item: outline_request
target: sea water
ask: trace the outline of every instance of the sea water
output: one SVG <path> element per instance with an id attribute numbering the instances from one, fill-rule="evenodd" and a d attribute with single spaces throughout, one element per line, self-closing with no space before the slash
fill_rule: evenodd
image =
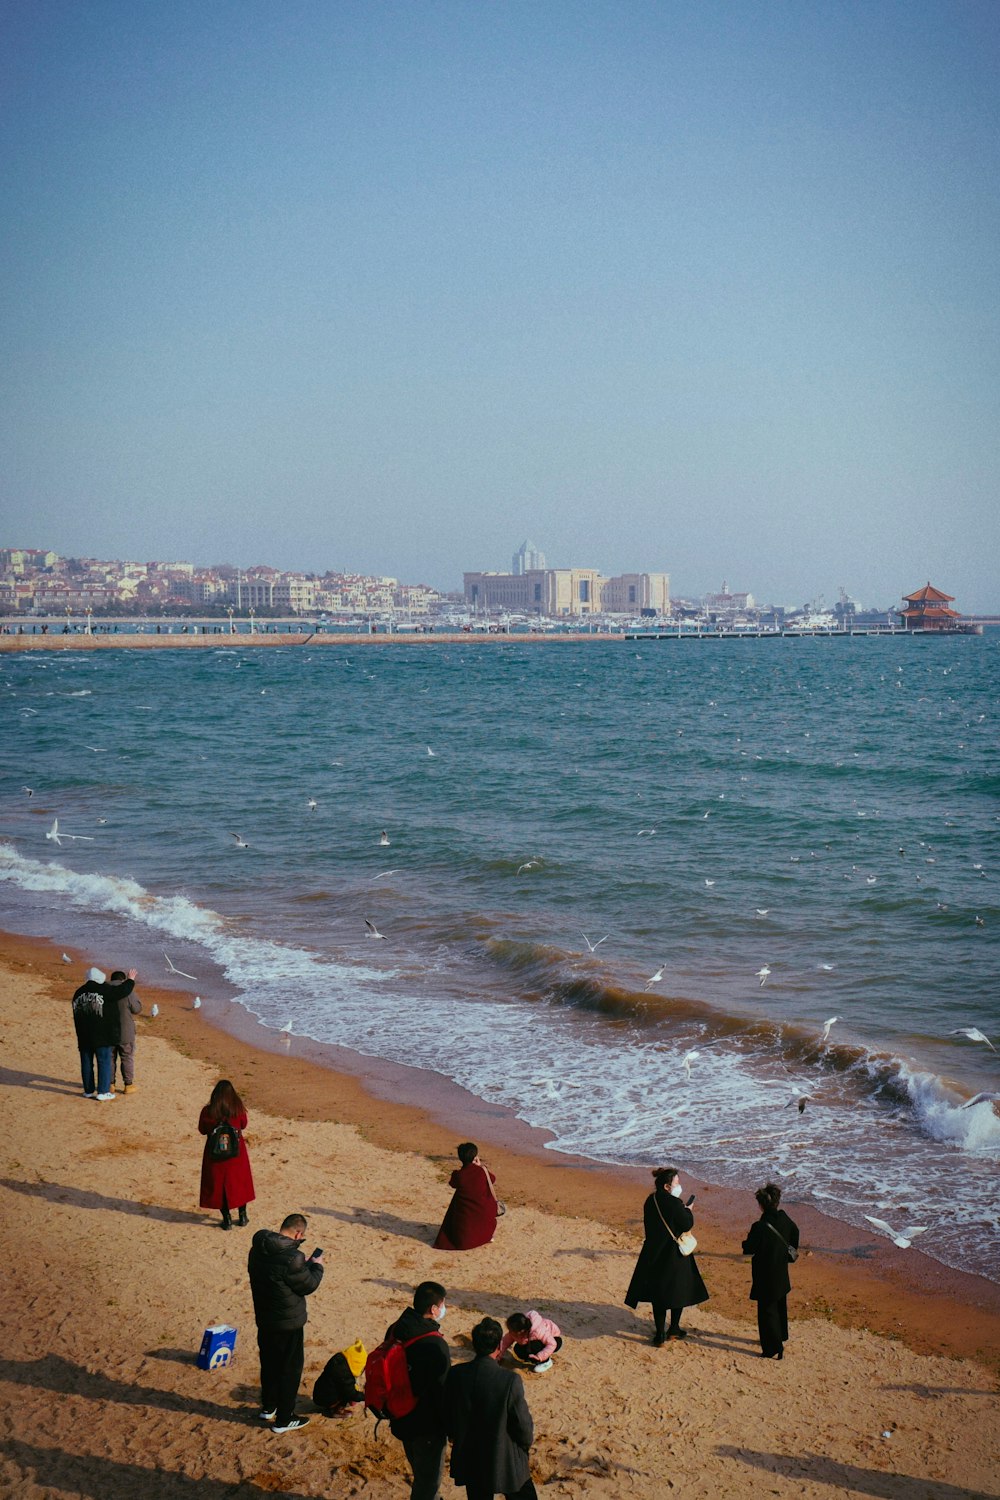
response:
<path id="1" fill-rule="evenodd" d="M 4 738 L 0 857 L 9 925 L 166 977 L 164 953 L 221 1004 L 244 1006 L 262 1025 L 437 1071 L 552 1133 L 552 1147 L 619 1164 L 673 1163 L 707 1180 L 752 1190 L 767 1178 L 860 1229 L 868 1212 L 899 1226 L 927 1225 L 919 1247 L 944 1262 L 1000 1279 L 1000 1119 L 989 1102 L 961 1108 L 978 1091 L 1000 1090 L 998 1053 L 954 1031 L 975 1026 L 1000 1046 L 997 957 L 1000 818 L 997 719 L 1000 637 L 986 637 L 364 645 L 331 642 L 263 651 L 239 640 L 195 651 L 24 654 L 0 661 Z M 66 842 L 45 840 L 55 817 Z"/>

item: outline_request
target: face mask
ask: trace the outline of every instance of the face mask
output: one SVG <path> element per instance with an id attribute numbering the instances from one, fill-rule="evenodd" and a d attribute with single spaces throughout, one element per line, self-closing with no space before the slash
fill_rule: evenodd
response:
<path id="1" fill-rule="evenodd" d="M 436 1320 L 440 1322 L 444 1319 L 448 1308 L 443 1304 L 436 1315 Z"/>
<path id="2" fill-rule="evenodd" d="M 675 1182 L 670 1189 L 670 1195 L 676 1198 L 681 1197 L 683 1189 L 679 1182 Z"/>

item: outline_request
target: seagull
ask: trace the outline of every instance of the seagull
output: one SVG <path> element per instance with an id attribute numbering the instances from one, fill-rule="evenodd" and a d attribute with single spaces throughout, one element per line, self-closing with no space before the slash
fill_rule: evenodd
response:
<path id="1" fill-rule="evenodd" d="M 786 1108 L 796 1104 L 800 1115 L 804 1113 L 807 1103 L 812 1096 L 805 1094 L 800 1094 L 799 1089 L 793 1089 L 793 1097 L 782 1107 Z"/>
<path id="2" fill-rule="evenodd" d="M 664 964 L 646 981 L 645 989 L 648 990 L 653 984 L 661 982 L 663 977 L 663 970 L 666 964 Z"/>
<path id="3" fill-rule="evenodd" d="M 518 875 L 524 871 L 528 870 L 532 870 L 540 867 L 540 862 L 537 860 L 530 860 L 518 866 L 516 873 Z"/>
<path id="4" fill-rule="evenodd" d="M 23 786 L 22 790 L 30 799 L 34 794 L 33 789 L 27 786 Z"/>
<path id="5" fill-rule="evenodd" d="M 691 1049 L 681 1058 L 681 1064 L 684 1068 L 689 1081 L 691 1077 L 691 1062 L 699 1058 L 701 1054 L 697 1049 Z"/>
<path id="6" fill-rule="evenodd" d="M 426 748 L 426 753 L 428 758 L 436 758 L 436 752 L 428 745 Z"/>
<path id="7" fill-rule="evenodd" d="M 992 1091 L 984 1091 L 978 1093 L 960 1106 L 961 1109 L 969 1109 L 983 1102 L 991 1102 L 1000 1101 L 1000 1092 Z"/>
<path id="8" fill-rule="evenodd" d="M 760 981 L 760 987 L 763 987 L 767 979 L 771 973 L 769 966 L 765 963 L 760 970 L 756 971 L 755 977 L 758 977 Z"/>
<path id="9" fill-rule="evenodd" d="M 835 964 L 825 963 L 820 963 L 818 966 L 819 969 L 826 972 L 831 972 L 835 970 L 836 966 Z"/>
<path id="10" fill-rule="evenodd" d="M 66 964 L 70 964 L 72 961 L 69 955 L 68 956 L 64 951 L 61 956 L 61 961 Z"/>
<path id="11" fill-rule="evenodd" d="M 290 1034 L 292 1030 L 292 1021 L 288 1020 L 280 1029 L 279 1027 L 280 1032 L 286 1034 Z"/>
<path id="12" fill-rule="evenodd" d="M 877 877 L 873 876 L 868 876 L 870 877 L 866 877 L 866 885 L 872 886 L 877 883 Z"/>
<path id="13" fill-rule="evenodd" d="M 769 913 L 770 909 L 763 909 L 757 908 L 755 910 L 757 917 L 766 917 Z"/>
<path id="14" fill-rule="evenodd" d="M 377 939 L 385 939 L 387 936 L 381 933 L 370 919 L 365 918 L 365 924 L 368 931 L 368 936 Z"/>
<path id="15" fill-rule="evenodd" d="M 644 828 L 637 831 L 637 837 L 652 836 L 656 834 L 656 828 Z"/>
<path id="16" fill-rule="evenodd" d="M 836 1016 L 829 1019 L 824 1023 L 821 1042 L 825 1043 L 828 1040 L 832 1026 L 840 1019 Z"/>
<path id="17" fill-rule="evenodd" d="M 158 1005 L 154 1002 L 152 1006 L 150 1011 L 151 1017 L 156 1018 L 159 1014 L 159 1009 Z"/>
<path id="18" fill-rule="evenodd" d="M 894 1244 L 901 1249 L 909 1248 L 912 1242 L 912 1238 L 927 1231 L 928 1226 L 912 1226 L 901 1232 L 896 1231 L 886 1222 L 868 1214 L 864 1214 L 865 1218 L 877 1229 L 891 1238 Z"/>
<path id="19" fill-rule="evenodd" d="M 390 876 L 398 872 L 398 868 L 380 872 L 380 873 L 373 877 L 373 882 Z"/>
<path id="20" fill-rule="evenodd" d="M 250 849 L 250 844 L 243 840 L 240 834 L 233 832 L 229 835 L 235 839 L 235 848 L 244 849 Z"/>
<path id="21" fill-rule="evenodd" d="M 390 840 L 386 831 L 382 830 L 380 835 L 379 842 L 380 846 L 387 847 L 390 845 Z"/>
<path id="22" fill-rule="evenodd" d="M 196 996 L 194 999 L 192 1008 L 196 1010 L 201 1008 L 201 1000 L 200 996 Z"/>
<path id="23" fill-rule="evenodd" d="M 596 942 L 592 942 L 586 933 L 583 933 L 584 938 L 590 952 L 592 953 L 605 941 L 606 941 L 609 935 L 606 935 Z"/>
<path id="24" fill-rule="evenodd" d="M 994 1045 L 990 1040 L 979 1028 L 973 1027 L 961 1028 L 952 1031 L 948 1034 L 953 1036 L 962 1035 L 974 1042 L 981 1042 L 986 1044 L 992 1050 L 997 1051 Z"/>
<path id="25" fill-rule="evenodd" d="M 183 971 L 177 969 L 165 951 L 164 956 L 167 965 L 168 971 L 181 977 L 185 977 L 195 981 L 197 977 Z"/>
<path id="26" fill-rule="evenodd" d="M 705 887 L 709 888 L 713 887 L 716 883 L 714 879 L 707 879 L 707 877 L 704 881 Z"/>
<path id="27" fill-rule="evenodd" d="M 980 915 L 976 915 L 974 919 L 976 925 L 980 927 L 984 927 L 985 923 L 984 919 Z"/>
<path id="28" fill-rule="evenodd" d="M 318 805 L 318 804 L 315 798 L 310 797 L 307 801 L 306 806 L 311 811 L 315 811 Z"/>
<path id="29" fill-rule="evenodd" d="M 51 829 L 46 832 L 45 836 L 46 840 L 50 840 L 61 846 L 62 841 L 65 839 L 76 841 L 94 841 L 92 836 L 87 836 L 71 835 L 64 832 L 60 833 L 59 827 L 58 818 L 54 818 Z"/>

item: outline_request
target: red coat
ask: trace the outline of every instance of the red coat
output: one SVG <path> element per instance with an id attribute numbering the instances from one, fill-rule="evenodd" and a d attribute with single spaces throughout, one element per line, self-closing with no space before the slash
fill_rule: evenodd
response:
<path id="1" fill-rule="evenodd" d="M 487 1169 L 480 1164 L 470 1163 L 452 1173 L 450 1182 L 454 1195 L 436 1239 L 433 1248 L 444 1250 L 469 1250 L 489 1243 L 494 1236 L 497 1219 L 497 1203 L 488 1183 L 496 1181 L 494 1174 L 490 1173 L 487 1181 Z"/>
<path id="2" fill-rule="evenodd" d="M 204 1146 L 201 1176 L 200 1207 L 222 1210 L 224 1193 L 228 1210 L 239 1209 L 255 1199 L 255 1193 L 246 1143 L 241 1134 L 239 1155 L 226 1161 L 219 1162 L 210 1160 L 208 1139 Z M 207 1105 L 201 1112 L 198 1124 L 199 1133 L 207 1137 L 219 1122 L 210 1117 Z M 245 1111 L 228 1122 L 241 1132 L 247 1127 L 248 1118 Z"/>

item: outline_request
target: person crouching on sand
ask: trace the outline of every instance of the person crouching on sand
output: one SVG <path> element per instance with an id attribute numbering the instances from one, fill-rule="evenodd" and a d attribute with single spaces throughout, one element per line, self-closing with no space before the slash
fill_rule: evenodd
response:
<path id="1" fill-rule="evenodd" d="M 500 1357 L 508 1353 L 520 1364 L 537 1373 L 542 1373 L 552 1368 L 552 1356 L 562 1347 L 563 1342 L 558 1326 L 552 1321 L 543 1317 L 535 1310 L 530 1310 L 526 1313 L 513 1313 L 506 1320 L 507 1332 L 503 1335 L 500 1346 Z"/>
<path id="2" fill-rule="evenodd" d="M 458 1146 L 457 1151 L 462 1167 L 451 1174 L 450 1182 L 454 1195 L 433 1245 L 435 1249 L 453 1251 L 471 1250 L 489 1243 L 495 1234 L 498 1212 L 498 1201 L 494 1187 L 495 1177 L 481 1161 L 476 1144 L 467 1141 Z"/>

